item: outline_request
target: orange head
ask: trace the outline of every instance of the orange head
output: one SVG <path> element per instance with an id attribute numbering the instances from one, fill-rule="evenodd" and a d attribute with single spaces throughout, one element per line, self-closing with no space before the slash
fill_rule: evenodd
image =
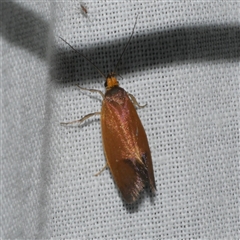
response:
<path id="1" fill-rule="evenodd" d="M 104 85 L 106 89 L 106 90 L 110 90 L 112 88 L 116 86 L 119 86 L 119 84 L 115 76 L 115 73 L 112 73 L 108 74 Z"/>

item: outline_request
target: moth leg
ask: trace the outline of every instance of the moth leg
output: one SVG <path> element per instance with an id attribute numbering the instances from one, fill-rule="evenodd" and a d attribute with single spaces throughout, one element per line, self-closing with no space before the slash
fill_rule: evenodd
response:
<path id="1" fill-rule="evenodd" d="M 82 118 L 81 119 L 69 122 L 62 122 L 59 124 L 63 125 L 67 125 L 77 123 L 81 124 L 83 122 L 89 118 L 96 115 L 101 115 L 101 112 L 96 112 L 88 114 Z"/>
<path id="2" fill-rule="evenodd" d="M 89 89 L 83 88 L 78 85 L 76 86 L 82 90 L 90 91 L 91 92 L 95 92 L 99 93 L 102 97 L 104 100 L 104 94 L 99 90 L 93 89 Z"/>
<path id="3" fill-rule="evenodd" d="M 139 104 L 136 99 L 132 94 L 128 93 L 129 96 L 134 105 L 138 107 L 139 108 L 144 108 L 147 104 L 147 103 L 144 105 L 143 106 L 139 105 Z"/>
<path id="4" fill-rule="evenodd" d="M 107 162 L 106 165 L 97 173 L 94 175 L 96 176 L 100 175 L 108 166 Z"/>

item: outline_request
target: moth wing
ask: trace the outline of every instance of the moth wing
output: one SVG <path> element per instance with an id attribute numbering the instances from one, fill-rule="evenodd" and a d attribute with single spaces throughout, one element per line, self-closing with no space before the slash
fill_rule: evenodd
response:
<path id="1" fill-rule="evenodd" d="M 119 104 L 118 95 L 111 96 L 111 101 L 103 101 L 101 116 L 102 135 L 104 150 L 108 165 L 114 178 L 114 179 L 122 194 L 124 199 L 129 203 L 134 202 L 145 185 L 148 182 L 153 192 L 156 188 L 155 183 L 150 150 L 144 129 L 133 104 L 124 90 L 123 104 Z"/>

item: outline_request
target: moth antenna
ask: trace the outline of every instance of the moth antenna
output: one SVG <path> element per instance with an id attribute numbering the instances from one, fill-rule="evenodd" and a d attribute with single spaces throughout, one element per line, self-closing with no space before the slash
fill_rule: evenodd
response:
<path id="1" fill-rule="evenodd" d="M 104 78 L 105 80 L 106 78 L 106 77 L 100 69 L 89 59 L 79 51 L 77 50 L 73 47 L 65 40 L 61 37 L 58 37 L 63 41 L 72 49 L 77 53 L 80 55 L 85 59 L 91 64 L 93 65 L 91 66 L 95 66 L 94 67 Z"/>
<path id="2" fill-rule="evenodd" d="M 120 62 L 122 57 L 126 50 L 133 36 L 135 28 L 137 23 L 138 15 L 137 15 L 135 23 L 133 28 L 132 33 L 126 45 L 125 46 L 124 50 L 123 50 L 121 55 L 119 59 L 113 72 L 115 72 Z"/>

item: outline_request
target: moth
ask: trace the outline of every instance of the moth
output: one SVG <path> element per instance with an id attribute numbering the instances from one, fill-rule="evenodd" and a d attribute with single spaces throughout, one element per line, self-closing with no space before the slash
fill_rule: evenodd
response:
<path id="1" fill-rule="evenodd" d="M 134 96 L 120 87 L 116 77 L 115 71 L 105 76 L 95 64 L 94 64 L 85 56 L 60 37 L 63 41 L 71 47 L 74 51 L 78 53 L 93 65 L 97 70 L 105 79 L 105 85 L 106 91 L 104 95 L 100 90 L 92 89 L 86 89 L 78 86 L 80 89 L 98 93 L 103 97 L 101 112 L 97 112 L 91 113 L 83 117 L 82 119 L 65 123 L 61 123 L 66 125 L 74 123 L 81 123 L 92 116 L 99 115 L 101 116 L 101 123 L 103 147 L 105 156 L 107 161 L 106 165 L 103 169 L 109 167 L 112 175 L 124 199 L 128 203 L 134 203 L 145 186 L 148 183 L 153 193 L 156 189 L 152 160 L 151 154 L 146 134 L 144 128 L 138 115 L 135 107 L 143 107 L 145 106 L 140 106 Z M 131 35 L 121 55 L 115 68 L 116 69 L 122 57 L 132 38 L 137 21 L 137 18 Z"/>

